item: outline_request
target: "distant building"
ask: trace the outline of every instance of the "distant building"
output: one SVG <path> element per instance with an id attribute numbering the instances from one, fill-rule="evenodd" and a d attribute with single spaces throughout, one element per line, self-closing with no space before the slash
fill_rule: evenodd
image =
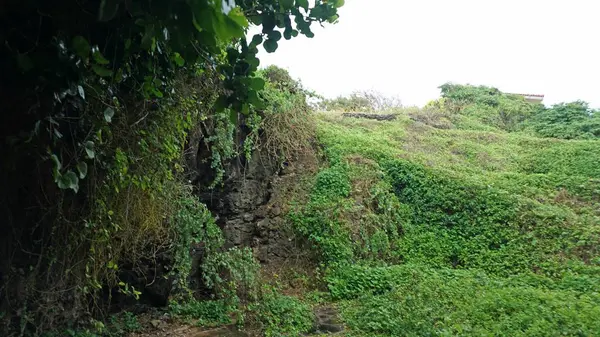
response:
<path id="1" fill-rule="evenodd" d="M 542 103 L 543 99 L 544 99 L 544 95 L 534 94 L 520 94 L 514 93 L 514 95 L 518 95 L 524 97 L 524 98 L 527 102 L 534 103 Z"/>

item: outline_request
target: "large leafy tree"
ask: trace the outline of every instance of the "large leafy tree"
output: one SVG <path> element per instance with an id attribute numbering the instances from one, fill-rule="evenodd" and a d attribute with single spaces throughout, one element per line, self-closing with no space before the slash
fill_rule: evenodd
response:
<path id="1" fill-rule="evenodd" d="M 193 0 L 101 0 L 73 0 L 55 1 L 33 0 L 29 1 L 8 1 L 0 8 L 2 53 L 2 71 L 4 79 L 23 80 L 23 73 L 29 81 L 39 80 L 43 75 L 45 82 L 59 88 L 68 88 L 71 82 L 77 82 L 90 71 L 112 83 L 132 82 L 142 88 L 145 95 L 161 97 L 160 83 L 169 78 L 174 67 L 206 62 L 212 63 L 225 77 L 229 95 L 221 102 L 223 106 L 231 106 L 242 109 L 244 103 L 258 103 L 256 91 L 263 87 L 262 81 L 252 78 L 259 65 L 256 55 L 260 44 L 269 52 L 275 52 L 282 38 L 289 39 L 300 34 L 310 37 L 314 36 L 310 26 L 315 23 L 334 22 L 338 19 L 337 8 L 344 4 L 343 0 L 317 0 L 310 5 L 308 0 Z M 262 26 L 262 33 L 246 41 L 246 31 L 250 24 Z"/>

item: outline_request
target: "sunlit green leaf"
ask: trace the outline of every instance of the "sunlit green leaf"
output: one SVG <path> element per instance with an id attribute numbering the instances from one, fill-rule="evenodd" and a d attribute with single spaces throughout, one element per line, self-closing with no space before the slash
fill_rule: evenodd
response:
<path id="1" fill-rule="evenodd" d="M 245 37 L 244 27 L 239 24 L 234 20 L 228 16 L 223 16 L 222 27 L 223 32 L 222 39 L 226 41 L 232 38 L 241 38 Z"/>
<path id="2" fill-rule="evenodd" d="M 235 22 L 241 27 L 244 28 L 248 27 L 249 24 L 247 19 L 244 15 L 239 7 L 235 7 L 228 13 L 228 17 L 232 19 Z"/>
<path id="3" fill-rule="evenodd" d="M 184 66 L 185 62 L 185 61 L 182 56 L 178 53 L 177 52 L 173 54 L 173 59 L 176 64 L 181 67 Z"/>
<path id="4" fill-rule="evenodd" d="M 345 2 L 345 0 L 333 0 L 334 7 L 339 8 L 343 6 L 344 6 Z"/>

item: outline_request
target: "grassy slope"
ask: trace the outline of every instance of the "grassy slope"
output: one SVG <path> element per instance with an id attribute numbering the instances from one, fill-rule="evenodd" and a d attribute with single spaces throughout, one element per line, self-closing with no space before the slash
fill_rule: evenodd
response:
<path id="1" fill-rule="evenodd" d="M 460 128 L 441 130 L 410 120 L 406 114 L 391 122 L 343 118 L 337 113 L 327 113 L 319 116 L 319 132 L 329 163 L 317 176 L 310 203 L 293 216 L 298 229 L 309 237 L 329 268 L 326 277 L 331 297 L 339 303 L 345 321 L 354 336 L 422 336 L 427 335 L 518 336 L 600 336 L 600 208 L 600 141 L 567 141 L 537 138 L 522 134 L 501 132 L 468 120 L 459 123 Z"/>

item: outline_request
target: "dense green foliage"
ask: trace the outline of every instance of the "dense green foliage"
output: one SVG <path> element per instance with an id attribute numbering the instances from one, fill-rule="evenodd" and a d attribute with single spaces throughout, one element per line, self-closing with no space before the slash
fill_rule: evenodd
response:
<path id="1" fill-rule="evenodd" d="M 248 250 L 222 251 L 223 238 L 207 209 L 195 200 L 188 182 L 194 179 L 198 189 L 213 189 L 222 184 L 228 162 L 267 146 L 277 160 L 294 155 L 309 145 L 292 146 L 284 134 L 308 141 L 306 93 L 300 86 L 283 88 L 280 81 L 264 77 L 269 71 L 258 74 L 258 47 L 273 53 L 281 41 L 300 35 L 314 37 L 311 24 L 335 23 L 344 1 L 237 1 L 206 0 L 150 1 L 65 1 L 57 3 L 8 1 L 0 7 L 0 49 L 1 95 L 6 107 L 1 125 L 2 189 L 0 194 L 2 227 L 0 270 L 0 330 L 8 334 L 39 334 L 47 330 L 107 318 L 110 311 L 138 300 L 145 303 L 154 301 L 145 287 L 158 287 L 163 303 L 171 292 L 184 300 L 189 300 L 188 286 L 204 287 L 232 305 L 245 305 L 256 277 L 257 264 Z M 189 250 L 191 245 L 201 246 L 203 274 L 190 281 L 192 263 Z M 246 36 L 250 23 L 262 29 L 256 36 Z M 199 147 L 206 151 L 195 161 Z"/>
<path id="2" fill-rule="evenodd" d="M 443 98 L 421 109 L 396 111 L 397 120 L 389 122 L 345 118 L 334 112 L 322 113 L 318 129 L 327 162 L 314 179 L 309 201 L 290 214 L 296 230 L 310 241 L 324 272 L 324 281 L 333 302 L 338 304 L 351 336 L 421 336 L 425 335 L 512 336 L 593 336 L 600 330 L 595 317 L 600 309 L 600 249 L 600 216 L 597 206 L 600 201 L 600 144 L 598 140 L 561 140 L 548 138 L 593 138 L 578 130 L 578 137 L 542 133 L 554 124 L 563 126 L 568 120 L 550 121 L 540 116 L 559 114 L 577 106 L 590 115 L 586 105 L 563 104 L 547 109 L 486 87 L 444 87 Z"/>
<path id="3" fill-rule="evenodd" d="M 342 302 L 342 312 L 351 330 L 360 331 L 369 336 L 465 336 L 595 336 L 600 329 L 600 325 L 595 318 L 600 312 L 598 292 L 582 293 L 569 290 L 549 289 L 539 285 L 544 284 L 544 279 L 525 280 L 518 278 L 503 279 L 491 277 L 482 272 L 442 268 L 435 269 L 422 265 L 405 265 L 379 268 L 349 267 L 331 279 L 331 289 L 337 298 L 355 300 Z"/>
<path id="4" fill-rule="evenodd" d="M 448 109 L 455 113 L 457 113 L 481 120 L 484 124 L 509 131 L 514 131 L 519 128 L 521 123 L 544 108 L 539 104 L 534 104 L 526 102 L 521 96 L 502 93 L 499 89 L 482 86 L 457 85 L 448 83 L 440 87 L 443 100 L 443 105 L 442 109 Z"/>
<path id="5" fill-rule="evenodd" d="M 587 103 L 580 101 L 557 104 L 536 115 L 529 123 L 531 127 L 539 136 L 568 139 L 587 139 L 600 138 L 600 111 L 590 109 Z"/>
<path id="6" fill-rule="evenodd" d="M 489 127 L 498 128 L 508 131 L 521 131 L 526 130 L 540 137 L 548 137 L 566 139 L 592 139 L 600 137 L 600 112 L 590 109 L 587 103 L 580 101 L 556 104 L 548 109 L 540 104 L 526 102 L 524 98 L 518 95 L 505 94 L 495 88 L 483 86 L 460 85 L 447 83 L 440 87 L 442 95 L 441 99 L 430 103 L 426 108 L 451 113 L 455 122 L 458 127 L 472 128 L 474 120 L 483 124 L 478 129 Z M 462 125 L 466 122 L 471 125 Z"/>
<path id="7" fill-rule="evenodd" d="M 397 97 L 389 96 L 379 92 L 370 90 L 372 91 L 357 91 L 347 96 L 341 96 L 331 99 L 322 99 L 318 104 L 320 109 L 328 111 L 349 111 L 353 112 L 360 111 L 378 111 L 394 109 L 402 107 L 401 100 Z"/>
<path id="8" fill-rule="evenodd" d="M 282 295 L 272 289 L 265 288 L 260 300 L 255 306 L 251 308 L 256 319 L 264 332 L 264 336 L 270 337 L 293 336 L 297 336 L 307 332 L 312 328 L 314 319 L 311 307 L 294 297 Z"/>

